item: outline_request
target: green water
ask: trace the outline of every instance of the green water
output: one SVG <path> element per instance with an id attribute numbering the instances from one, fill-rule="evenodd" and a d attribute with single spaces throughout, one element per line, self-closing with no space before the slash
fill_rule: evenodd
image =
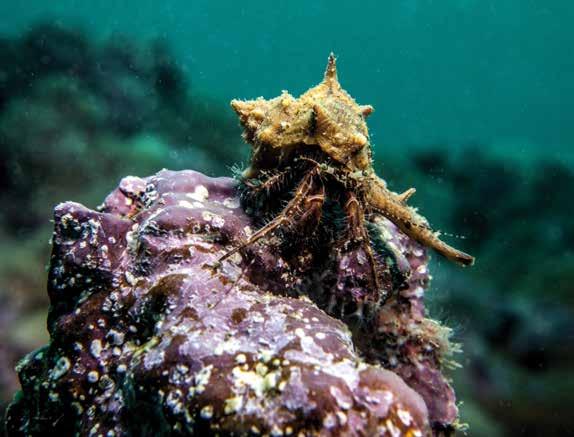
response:
<path id="1" fill-rule="evenodd" d="M 574 139 L 574 30 L 574 3 L 569 1 L 463 0 L 408 0 L 397 2 L 301 1 L 254 2 L 214 1 L 93 1 L 61 0 L 57 2 L 31 0 L 23 2 L 1 2 L 0 9 L 0 33 L 19 33 L 38 18 L 52 17 L 63 23 L 81 24 L 96 36 L 123 33 L 139 38 L 163 37 L 171 43 L 182 65 L 191 74 L 193 86 L 227 101 L 235 97 L 274 96 L 283 88 L 296 95 L 319 81 L 328 53 L 333 50 L 339 57 L 341 82 L 359 101 L 374 105 L 377 111 L 370 122 L 374 142 L 384 148 L 440 142 L 459 143 L 474 142 L 494 143 L 517 152 L 543 147 L 546 151 L 570 153 Z"/>

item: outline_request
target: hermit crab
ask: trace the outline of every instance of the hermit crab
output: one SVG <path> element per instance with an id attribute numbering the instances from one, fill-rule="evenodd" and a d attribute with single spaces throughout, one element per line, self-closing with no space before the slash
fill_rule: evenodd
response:
<path id="1" fill-rule="evenodd" d="M 254 100 L 233 100 L 231 104 L 244 128 L 244 138 L 253 148 L 250 166 L 240 176 L 250 196 L 262 193 L 269 203 L 280 192 L 289 190 L 289 198 L 264 225 L 247 239 L 223 255 L 219 262 L 264 238 L 276 233 L 307 233 L 309 239 L 322 222 L 326 203 L 336 204 L 343 213 L 346 222 L 340 242 L 361 247 L 369 264 L 374 288 L 379 288 L 378 260 L 368 230 L 368 224 L 375 216 L 384 216 L 408 236 L 458 264 L 465 266 L 473 264 L 473 257 L 448 245 L 439 238 L 439 234 L 431 229 L 427 220 L 406 203 L 415 192 L 413 187 L 400 194 L 388 189 L 384 180 L 375 174 L 372 165 L 371 146 L 365 118 L 374 111 L 370 105 L 361 106 L 342 88 L 338 80 L 335 56 L 330 54 L 323 82 L 296 98 L 285 91 L 278 97 L 268 100 L 261 98 Z"/>

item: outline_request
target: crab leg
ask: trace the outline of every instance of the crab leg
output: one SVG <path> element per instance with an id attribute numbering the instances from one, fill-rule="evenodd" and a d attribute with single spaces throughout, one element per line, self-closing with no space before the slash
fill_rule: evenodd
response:
<path id="1" fill-rule="evenodd" d="M 289 172 L 287 171 L 282 171 L 271 176 L 264 181 L 260 185 L 256 185 L 247 179 L 244 183 L 255 193 L 263 192 L 270 193 L 274 191 L 278 191 L 283 183 L 284 179 L 288 176 Z"/>
<path id="2" fill-rule="evenodd" d="M 318 225 L 321 218 L 325 196 L 325 190 L 323 185 L 321 188 L 316 194 L 312 194 L 305 197 L 303 201 L 303 208 L 305 211 L 301 216 L 300 220 L 303 224 L 309 221 Z"/>
<path id="3" fill-rule="evenodd" d="M 474 263 L 474 257 L 456 249 L 442 241 L 436 232 L 432 231 L 427 221 L 412 208 L 403 203 L 410 195 L 409 190 L 401 195 L 396 194 L 387 189 L 382 181 L 377 176 L 372 176 L 369 180 L 369 188 L 366 192 L 366 197 L 367 201 L 372 208 L 390 220 L 402 230 L 406 234 L 420 243 L 433 249 L 450 260 L 464 266 L 471 265 Z"/>
<path id="4" fill-rule="evenodd" d="M 280 214 L 271 221 L 256 232 L 246 241 L 226 253 L 218 259 L 219 263 L 246 247 L 254 243 L 269 234 L 282 225 L 289 223 L 297 212 L 299 207 L 313 187 L 314 178 L 316 174 L 316 170 L 313 170 L 306 175 L 297 187 L 296 192 L 294 196 Z"/>
<path id="5" fill-rule="evenodd" d="M 356 196 L 350 192 L 345 192 L 345 200 L 344 209 L 347 215 L 350 238 L 352 241 L 360 243 L 368 259 L 370 265 L 374 285 L 376 290 L 379 290 L 380 286 L 379 280 L 376 267 L 377 266 L 367 230 L 365 226 L 365 221 L 364 212 Z"/>

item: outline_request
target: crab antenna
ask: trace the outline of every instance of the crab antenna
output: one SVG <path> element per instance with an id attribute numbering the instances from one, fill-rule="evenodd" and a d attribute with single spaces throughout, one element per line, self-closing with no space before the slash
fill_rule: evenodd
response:
<path id="1" fill-rule="evenodd" d="M 328 62 L 324 77 L 324 82 L 330 85 L 338 84 L 338 81 L 336 65 L 336 60 L 335 56 L 333 52 L 331 52 L 328 59 Z"/>

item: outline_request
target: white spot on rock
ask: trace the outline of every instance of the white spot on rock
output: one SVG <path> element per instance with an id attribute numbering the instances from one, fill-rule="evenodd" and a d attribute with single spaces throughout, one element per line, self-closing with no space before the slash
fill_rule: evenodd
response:
<path id="1" fill-rule="evenodd" d="M 203 392 L 210 379 L 213 367 L 213 365 L 208 365 L 200 370 L 195 376 L 194 380 L 196 385 L 195 390 L 198 394 Z"/>
<path id="2" fill-rule="evenodd" d="M 404 424 L 408 426 L 411 424 L 412 420 L 412 418 L 411 414 L 407 411 L 406 410 L 398 409 L 397 414 L 399 418 L 403 423 Z"/>
<path id="3" fill-rule="evenodd" d="M 209 195 L 209 193 L 206 187 L 202 185 L 198 185 L 195 189 L 193 193 L 188 193 L 187 196 L 197 201 L 202 202 L 208 199 Z"/>
<path id="4" fill-rule="evenodd" d="M 213 406 L 209 405 L 206 405 L 201 409 L 200 414 L 202 418 L 208 420 L 212 418 L 214 410 L 213 411 Z"/>
<path id="5" fill-rule="evenodd" d="M 70 368 L 71 364 L 70 360 L 66 357 L 61 357 L 57 362 L 51 373 L 51 379 L 56 380 L 63 376 Z"/>
<path id="6" fill-rule="evenodd" d="M 102 350 L 102 345 L 101 340 L 97 339 L 96 339 L 94 340 L 93 340 L 90 346 L 90 351 L 91 355 L 95 358 L 99 358 Z"/>
<path id="7" fill-rule="evenodd" d="M 235 209 L 239 207 L 240 205 L 239 199 L 235 198 L 225 198 L 223 202 L 223 205 L 228 208 L 233 209 Z"/>
<path id="8" fill-rule="evenodd" d="M 242 408 L 243 404 L 243 398 L 240 396 L 236 396 L 226 400 L 224 404 L 224 413 L 227 414 L 232 414 L 237 412 Z"/>

